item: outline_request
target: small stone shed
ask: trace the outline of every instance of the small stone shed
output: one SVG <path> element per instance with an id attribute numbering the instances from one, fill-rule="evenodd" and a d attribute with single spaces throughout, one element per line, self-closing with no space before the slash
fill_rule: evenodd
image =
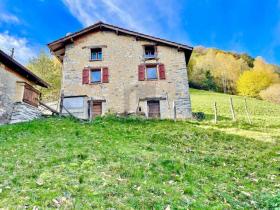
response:
<path id="1" fill-rule="evenodd" d="M 0 49 L 0 124 L 13 123 L 19 122 L 26 121 L 39 117 L 41 113 L 38 108 L 39 104 L 40 97 L 40 93 L 36 87 L 39 86 L 46 88 L 50 85 L 44 81 L 14 59 L 2 51 Z"/>

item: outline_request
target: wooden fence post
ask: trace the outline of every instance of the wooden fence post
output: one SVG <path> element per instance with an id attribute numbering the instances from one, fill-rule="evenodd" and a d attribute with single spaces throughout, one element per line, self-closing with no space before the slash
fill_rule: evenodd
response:
<path id="1" fill-rule="evenodd" d="M 173 101 L 173 105 L 174 115 L 174 120 L 175 122 L 177 118 L 176 109 L 175 101 Z"/>
<path id="2" fill-rule="evenodd" d="M 252 122 L 249 111 L 248 110 L 247 102 L 246 98 L 244 98 L 245 106 L 245 107 L 247 118 L 249 122 L 249 124 L 252 124 Z"/>
<path id="3" fill-rule="evenodd" d="M 89 116 L 90 114 L 89 118 L 90 123 L 91 122 L 93 118 L 93 101 L 92 98 L 89 102 Z"/>
<path id="4" fill-rule="evenodd" d="M 230 105 L 232 117 L 233 122 L 234 121 L 236 121 L 236 118 L 234 110 L 232 97 L 230 97 Z"/>
<path id="5" fill-rule="evenodd" d="M 217 105 L 215 101 L 214 104 L 214 123 L 217 124 Z"/>
<path id="6" fill-rule="evenodd" d="M 60 103 L 59 116 L 62 116 L 63 108 L 64 96 L 64 92 L 63 91 L 61 92 Z"/>

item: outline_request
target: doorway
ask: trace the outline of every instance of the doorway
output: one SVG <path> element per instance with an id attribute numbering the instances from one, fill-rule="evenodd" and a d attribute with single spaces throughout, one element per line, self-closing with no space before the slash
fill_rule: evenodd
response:
<path id="1" fill-rule="evenodd" d="M 148 117 L 151 118 L 160 118 L 160 102 L 156 100 L 151 100 L 153 101 L 149 101 L 147 102 L 148 108 Z"/>

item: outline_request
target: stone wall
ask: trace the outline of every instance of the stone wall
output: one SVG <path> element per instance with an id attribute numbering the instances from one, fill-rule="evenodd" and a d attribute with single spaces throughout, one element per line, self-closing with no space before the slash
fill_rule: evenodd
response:
<path id="1" fill-rule="evenodd" d="M 36 107 L 35 107 L 23 102 L 17 102 L 16 104 L 15 102 L 13 109 L 10 119 L 9 123 L 11 124 L 33 120 L 41 117 L 42 116 L 42 112 Z"/>
<path id="2" fill-rule="evenodd" d="M 178 118 L 186 118 L 191 117 L 191 106 L 189 94 L 187 72 L 184 52 L 180 51 L 175 48 L 164 46 L 157 46 L 159 60 L 146 61 L 146 63 L 164 63 L 166 71 L 166 80 L 148 81 L 138 81 L 138 65 L 144 62 L 143 57 L 143 45 L 148 44 L 155 44 L 147 41 L 136 40 L 135 37 L 119 35 L 113 32 L 104 31 L 86 35 L 73 43 L 66 46 L 66 50 L 63 63 L 63 69 L 62 88 L 66 96 L 86 95 L 97 100 L 107 100 L 104 104 L 104 112 L 112 112 L 121 113 L 125 112 L 130 113 L 136 112 L 138 105 L 147 113 L 147 102 L 143 101 L 139 102 L 141 99 L 150 97 L 159 98 L 166 97 L 165 102 L 161 101 L 160 105 L 162 111 L 161 118 L 174 118 L 174 110 L 172 104 L 176 103 L 177 115 Z M 109 83 L 97 84 L 82 84 L 82 71 L 84 67 L 98 68 L 105 66 L 109 68 Z M 90 61 L 90 46 L 102 46 L 103 56 L 103 61 Z"/>
<path id="3" fill-rule="evenodd" d="M 15 103 L 22 102 L 23 97 L 24 83 L 25 82 L 31 85 L 33 85 L 33 84 L 29 82 L 29 81 L 17 74 L 13 72 L 0 63 L 0 124 L 4 124 L 9 122 L 13 111 L 15 107 L 14 106 Z"/>

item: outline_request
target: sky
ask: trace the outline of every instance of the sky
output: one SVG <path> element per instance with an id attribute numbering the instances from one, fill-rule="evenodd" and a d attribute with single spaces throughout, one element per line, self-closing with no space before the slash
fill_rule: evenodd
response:
<path id="1" fill-rule="evenodd" d="M 177 42 L 193 46 L 213 47 L 228 51 L 243 53 L 247 53 L 254 57 L 261 56 L 268 62 L 280 65 L 280 0 L 168 0 L 46 0 L 0 0 L 0 48 L 9 54 L 12 48 L 15 48 L 15 58 L 24 64 L 26 64 L 30 58 L 34 57 L 42 50 L 48 51 L 46 44 L 64 36 L 68 33 L 77 31 L 98 21 L 102 21 L 111 24 Z"/>

